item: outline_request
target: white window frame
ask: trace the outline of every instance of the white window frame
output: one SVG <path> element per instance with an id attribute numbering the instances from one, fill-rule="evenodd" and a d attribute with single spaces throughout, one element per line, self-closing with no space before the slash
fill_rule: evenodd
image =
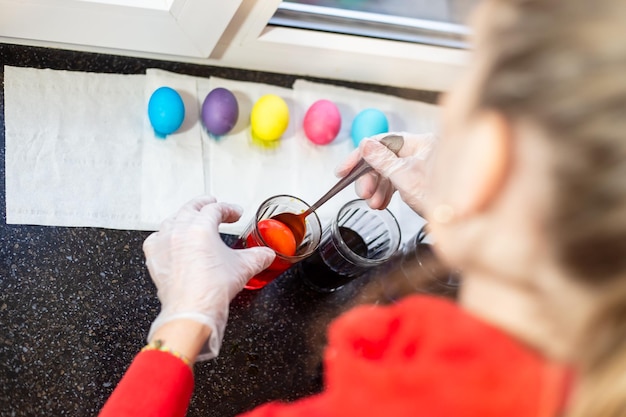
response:
<path id="1" fill-rule="evenodd" d="M 12 38 L 58 44 L 74 49 L 90 49 L 103 48 L 173 56 L 208 57 L 241 4 L 241 0 L 44 0 L 0 0 L 0 35 L 7 41 Z"/>
<path id="2" fill-rule="evenodd" d="M 281 0 L 45 0 L 0 0 L 0 42 L 56 47 L 247 69 L 439 91 L 448 91 L 467 63 L 468 51 L 457 49 L 290 28 L 266 26 Z"/>

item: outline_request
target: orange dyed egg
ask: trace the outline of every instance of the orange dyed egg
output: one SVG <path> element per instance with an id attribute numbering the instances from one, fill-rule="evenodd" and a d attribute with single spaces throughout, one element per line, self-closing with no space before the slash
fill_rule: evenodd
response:
<path id="1" fill-rule="evenodd" d="M 258 222 L 257 226 L 261 236 L 268 246 L 280 254 L 288 256 L 293 256 L 296 251 L 296 243 L 295 238 L 291 230 L 282 222 L 272 219 L 265 219 Z"/>

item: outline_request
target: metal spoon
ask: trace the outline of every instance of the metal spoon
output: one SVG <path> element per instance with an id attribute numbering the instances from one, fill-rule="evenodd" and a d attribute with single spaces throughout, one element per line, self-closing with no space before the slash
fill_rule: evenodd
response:
<path id="1" fill-rule="evenodd" d="M 316 210 L 327 201 L 361 176 L 371 171 L 372 167 L 362 158 L 347 175 L 341 179 L 325 194 L 317 201 L 305 211 L 299 214 L 291 213 L 279 213 L 271 218 L 281 222 L 291 229 L 296 242 L 296 247 L 298 247 L 304 238 L 306 226 L 305 221 L 306 217 Z M 393 134 L 384 137 L 379 141 L 397 155 L 405 142 L 402 136 Z"/>

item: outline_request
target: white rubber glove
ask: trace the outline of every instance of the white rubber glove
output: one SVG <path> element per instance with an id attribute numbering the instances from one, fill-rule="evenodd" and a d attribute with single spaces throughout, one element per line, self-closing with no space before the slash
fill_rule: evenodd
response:
<path id="1" fill-rule="evenodd" d="M 240 218 L 242 209 L 237 206 L 218 202 L 212 197 L 201 197 L 191 201 L 181 208 L 179 212 L 163 222 L 159 231 L 152 234 L 145 240 L 143 247 L 149 272 L 158 290 L 158 297 L 161 303 L 161 311 L 151 326 L 148 338 L 162 325 L 175 319 L 186 318 L 205 324 L 212 330 L 207 343 L 196 360 L 208 360 L 218 355 L 228 316 L 229 303 L 251 277 L 269 266 L 275 257 L 274 251 L 268 248 L 260 247 L 238 250 L 231 249 L 221 239 L 218 230 L 218 225 L 223 222 L 235 222 Z"/>
<path id="2" fill-rule="evenodd" d="M 358 179 L 356 183 L 356 191 L 359 196 L 367 201 L 370 207 L 380 209 L 387 207 L 394 192 L 398 190 L 402 199 L 415 211 L 419 213 L 423 211 L 423 199 L 426 187 L 426 181 L 429 169 L 429 158 L 438 138 L 433 134 L 412 134 L 404 132 L 394 133 L 403 136 L 404 144 L 397 156 L 386 147 L 379 143 L 380 139 L 393 133 L 386 133 L 364 139 L 359 145 L 336 170 L 336 175 L 343 178 L 356 164 L 360 158 L 365 159 L 375 171 L 367 174 Z"/>

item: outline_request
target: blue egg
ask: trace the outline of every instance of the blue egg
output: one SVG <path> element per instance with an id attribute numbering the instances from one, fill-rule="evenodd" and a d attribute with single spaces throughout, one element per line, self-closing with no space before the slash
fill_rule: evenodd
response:
<path id="1" fill-rule="evenodd" d="M 184 120 L 185 114 L 185 109 L 183 101 L 179 93 L 169 87 L 160 87 L 151 95 L 148 106 L 148 113 L 151 124 L 153 126 L 156 136 L 164 139 L 167 135 L 172 133 L 179 129 Z"/>
<path id="2" fill-rule="evenodd" d="M 369 108 L 360 112 L 354 119 L 351 128 L 351 137 L 355 146 L 358 147 L 359 143 L 365 138 L 379 134 L 389 132 L 389 126 L 387 118 L 383 112 L 374 108 Z"/>

